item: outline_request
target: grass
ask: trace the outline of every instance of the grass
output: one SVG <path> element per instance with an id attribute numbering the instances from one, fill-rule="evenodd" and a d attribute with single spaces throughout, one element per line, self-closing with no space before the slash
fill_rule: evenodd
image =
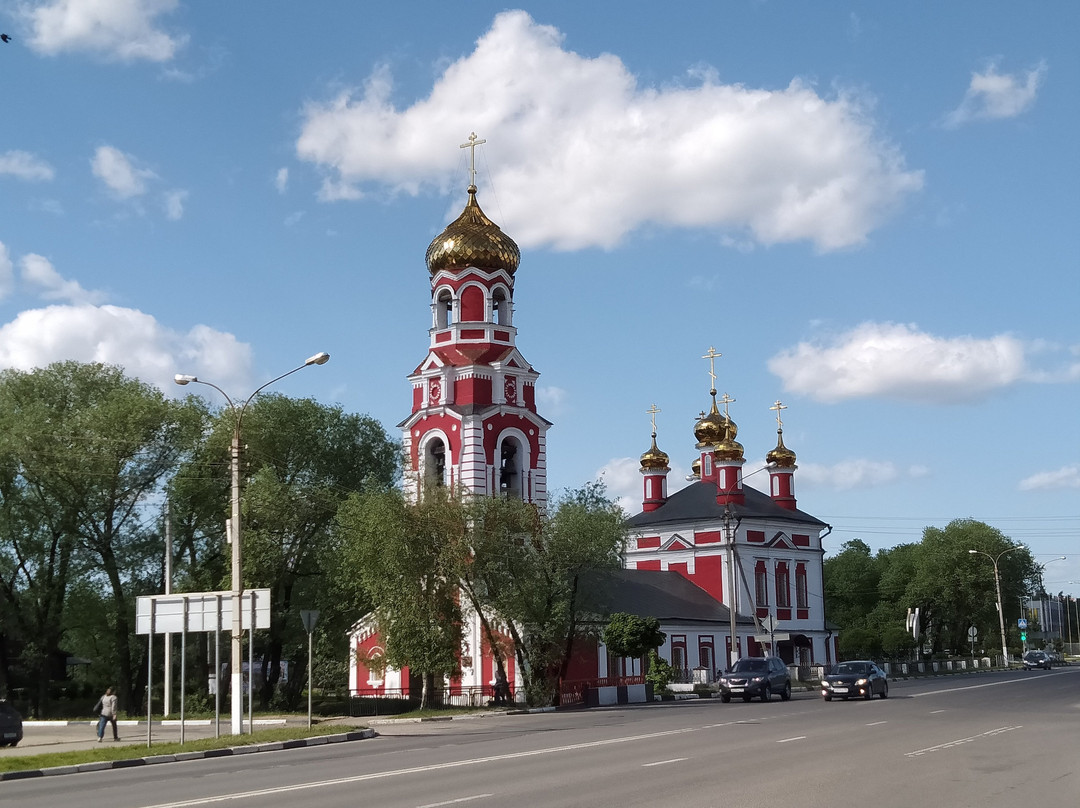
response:
<path id="1" fill-rule="evenodd" d="M 183 752 L 204 751 L 250 745 L 281 742 L 341 733 L 356 730 L 356 727 L 328 724 L 318 724 L 311 727 L 294 727 L 262 729 L 238 738 L 232 735 L 194 740 L 184 743 L 157 743 L 148 748 L 144 745 L 108 746 L 86 750 L 77 750 L 13 757 L 0 757 L 0 771 L 23 771 L 104 761 L 126 760 L 150 756 L 175 754 Z"/>

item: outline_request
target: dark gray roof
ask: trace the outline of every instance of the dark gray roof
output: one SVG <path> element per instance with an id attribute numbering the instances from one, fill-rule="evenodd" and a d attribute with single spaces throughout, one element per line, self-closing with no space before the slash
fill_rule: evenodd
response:
<path id="1" fill-rule="evenodd" d="M 678 572 L 653 570 L 618 569 L 586 573 L 582 581 L 586 610 L 603 616 L 620 612 L 642 617 L 655 617 L 662 622 L 703 622 L 729 624 L 730 618 L 728 608 Z M 736 622 L 741 625 L 753 625 L 753 619 L 736 614 Z"/>
<path id="2" fill-rule="evenodd" d="M 660 527 L 669 524 L 689 522 L 722 522 L 725 506 L 717 503 L 717 486 L 713 483 L 699 480 L 672 494 L 664 504 L 654 511 L 639 513 L 628 520 L 628 525 L 632 528 Z M 744 485 L 745 505 L 734 504 L 730 506 L 736 518 L 756 518 L 794 522 L 820 529 L 827 527 L 826 523 L 798 509 L 788 510 L 777 505 L 770 496 L 754 488 Z"/>

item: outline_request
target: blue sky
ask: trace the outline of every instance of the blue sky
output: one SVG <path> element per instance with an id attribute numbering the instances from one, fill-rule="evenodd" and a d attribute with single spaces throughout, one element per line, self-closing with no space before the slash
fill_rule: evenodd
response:
<path id="1" fill-rule="evenodd" d="M 1080 372 L 1080 287 L 1079 6 L 956 1 L 934 9 L 899 4 L 534 2 L 516 9 L 489 3 L 198 3 L 179 0 L 0 2 L 0 83 L 0 367 L 30 368 L 66 358 L 112 362 L 178 396 L 173 373 L 196 373 L 240 397 L 319 350 L 332 353 L 331 363 L 293 375 L 275 389 L 373 415 L 393 434 L 412 404 L 406 376 L 426 354 L 430 316 L 424 249 L 465 203 L 468 133 L 488 140 L 477 152 L 479 202 L 523 250 L 515 294 L 518 347 L 539 372 L 540 413 L 549 418 L 549 486 L 564 490 L 600 476 L 634 513 L 641 485 L 637 459 L 649 445 L 649 406 L 657 404 L 658 445 L 672 457 L 671 488 L 680 486 L 695 455 L 692 423 L 709 402 L 708 347 L 723 353 L 715 369 L 753 473 L 775 443 L 774 400 L 784 401 L 784 441 L 800 458 L 795 489 L 801 506 L 833 526 L 828 550 L 860 537 L 876 548 L 919 539 L 923 528 L 966 516 L 987 521 L 1029 546 L 1046 567 L 1047 588 L 1080 593 L 1080 431 L 1076 414 Z"/>

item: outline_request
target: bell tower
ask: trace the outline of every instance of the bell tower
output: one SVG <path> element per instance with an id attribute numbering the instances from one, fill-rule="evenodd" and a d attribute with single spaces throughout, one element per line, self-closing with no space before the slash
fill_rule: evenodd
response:
<path id="1" fill-rule="evenodd" d="M 539 375 L 517 350 L 513 300 L 514 280 L 521 256 L 517 244 L 484 214 L 477 201 L 475 148 L 484 142 L 473 133 L 462 147 L 470 149 L 470 183 L 463 213 L 429 244 L 426 255 L 431 291 L 431 323 L 427 356 L 408 377 L 412 387 L 412 413 L 400 425 L 406 457 L 405 484 L 407 495 L 415 501 L 428 486 L 447 486 L 476 495 L 507 495 L 543 506 L 546 502 L 546 432 L 551 423 L 536 414 L 535 384 Z"/>

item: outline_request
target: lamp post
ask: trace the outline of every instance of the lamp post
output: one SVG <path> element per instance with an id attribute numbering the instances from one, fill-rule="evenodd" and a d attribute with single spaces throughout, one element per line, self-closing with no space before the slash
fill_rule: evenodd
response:
<path id="1" fill-rule="evenodd" d="M 729 614 L 730 647 L 727 668 L 728 670 L 739 657 L 736 632 L 736 616 L 737 594 L 735 542 L 734 530 L 735 526 L 734 515 L 729 504 L 724 510 L 723 517 L 723 525 L 730 553 L 729 558 L 730 585 Z"/>
<path id="2" fill-rule="evenodd" d="M 234 424 L 230 455 L 231 481 L 231 621 L 230 688 L 231 714 L 231 733 L 237 735 L 242 734 L 242 650 L 241 646 L 243 581 L 242 576 L 240 484 L 241 425 L 243 416 L 248 406 L 261 391 L 272 384 L 308 366 L 325 364 L 330 358 L 329 353 L 321 352 L 310 357 L 301 365 L 266 382 L 241 402 L 235 402 L 221 387 L 192 375 L 176 374 L 174 380 L 177 385 L 196 383 L 211 387 L 223 395 L 234 418 Z"/>
<path id="3" fill-rule="evenodd" d="M 1003 614 L 1003 605 L 1001 595 L 998 561 L 1007 553 L 1020 548 L 1020 545 L 1009 548 L 1003 551 L 995 557 L 985 552 L 973 549 L 969 549 L 969 554 L 981 554 L 991 559 L 994 569 L 995 586 L 997 598 L 997 607 L 1003 656 L 1003 665 L 1008 667 L 1009 658 L 1007 648 L 1006 637 Z"/>

